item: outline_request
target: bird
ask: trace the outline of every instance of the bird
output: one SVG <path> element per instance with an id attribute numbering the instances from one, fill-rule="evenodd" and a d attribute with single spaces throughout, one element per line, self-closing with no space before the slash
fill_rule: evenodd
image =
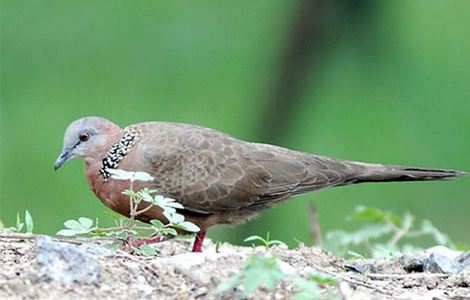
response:
<path id="1" fill-rule="evenodd" d="M 258 213 L 291 197 L 325 188 L 370 182 L 415 181 L 436 180 L 470 175 L 464 171 L 410 167 L 343 160 L 297 151 L 269 144 L 243 141 L 219 131 L 196 125 L 172 122 L 146 122 L 133 124 L 123 128 L 102 117 L 88 116 L 73 121 L 65 130 L 62 151 L 54 165 L 56 171 L 67 161 L 76 157 L 84 160 L 84 171 L 90 188 L 103 204 L 119 214 L 129 217 L 130 211 L 129 199 L 121 193 L 129 186 L 127 182 L 114 179 L 109 171 L 113 169 L 146 172 L 153 177 L 153 181 L 136 183 L 136 189 L 149 188 L 157 190 L 160 195 L 174 199 L 184 207 L 177 211 L 200 228 L 194 240 L 192 252 L 202 252 L 202 244 L 208 228 L 223 224 L 240 224 L 252 218 Z M 168 223 L 160 208 L 155 206 L 136 217 L 144 223 L 155 219 Z"/>

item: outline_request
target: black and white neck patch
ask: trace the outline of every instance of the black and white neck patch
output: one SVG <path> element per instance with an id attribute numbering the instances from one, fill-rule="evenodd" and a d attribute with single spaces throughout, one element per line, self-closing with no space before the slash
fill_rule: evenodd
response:
<path id="1" fill-rule="evenodd" d="M 127 154 L 134 145 L 138 137 L 139 133 L 136 129 L 132 128 L 128 128 L 125 132 L 122 138 L 111 146 L 106 156 L 102 161 L 102 166 L 99 171 L 99 174 L 103 177 L 103 181 L 107 181 L 111 174 L 106 169 L 115 169 L 118 167 L 119 163 Z"/>

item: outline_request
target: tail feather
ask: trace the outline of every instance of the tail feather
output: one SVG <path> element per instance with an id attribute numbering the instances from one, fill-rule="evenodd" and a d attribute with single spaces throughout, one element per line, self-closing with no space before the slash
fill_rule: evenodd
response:
<path id="1" fill-rule="evenodd" d="M 435 169 L 418 168 L 412 167 L 397 166 L 374 164 L 353 163 L 365 167 L 360 169 L 364 171 L 359 175 L 356 173 L 352 179 L 352 183 L 371 182 L 380 182 L 403 181 L 417 181 L 438 180 L 442 180 L 454 177 L 469 176 L 470 173 L 455 170 Z"/>

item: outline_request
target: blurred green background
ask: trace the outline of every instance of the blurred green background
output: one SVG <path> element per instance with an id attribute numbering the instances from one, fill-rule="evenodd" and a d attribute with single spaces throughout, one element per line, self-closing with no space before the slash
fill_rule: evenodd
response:
<path id="1" fill-rule="evenodd" d="M 303 0 L 215 1 L 122 1 L 2 0 L 1 5 L 1 138 L 0 219 L 7 225 L 14 225 L 16 213 L 28 209 L 34 217 L 36 232 L 52 234 L 61 228 L 64 220 L 85 216 L 108 220 L 106 209 L 87 188 L 81 161 L 72 161 L 58 172 L 53 171 L 53 164 L 61 149 L 64 130 L 71 121 L 86 115 L 104 116 L 122 126 L 143 121 L 162 120 L 199 124 L 223 131 L 245 140 L 268 142 L 299 150 L 345 159 L 417 166 L 470 170 L 470 2 L 465 0 L 447 2 L 435 0 L 367 1 L 307 1 Z M 210 231 L 210 236 L 218 240 L 240 243 L 247 235 L 271 233 L 271 237 L 295 245 L 296 238 L 310 245 L 307 207 L 310 200 L 317 204 L 322 231 L 352 228 L 344 219 L 357 205 L 369 205 L 399 213 L 409 211 L 420 218 L 428 218 L 454 239 L 470 243 L 470 180 L 461 179 L 447 182 L 368 184 L 325 190 L 299 197 L 266 212 L 248 224 L 231 228 L 217 228 Z"/>

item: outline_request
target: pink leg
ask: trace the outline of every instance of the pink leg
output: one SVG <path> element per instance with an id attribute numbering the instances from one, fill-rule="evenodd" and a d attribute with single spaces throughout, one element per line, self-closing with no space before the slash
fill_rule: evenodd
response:
<path id="1" fill-rule="evenodd" d="M 205 237 L 206 233 L 206 230 L 200 230 L 202 231 L 198 232 L 195 238 L 192 250 L 192 252 L 202 252 L 202 247 L 203 241 Z"/>

